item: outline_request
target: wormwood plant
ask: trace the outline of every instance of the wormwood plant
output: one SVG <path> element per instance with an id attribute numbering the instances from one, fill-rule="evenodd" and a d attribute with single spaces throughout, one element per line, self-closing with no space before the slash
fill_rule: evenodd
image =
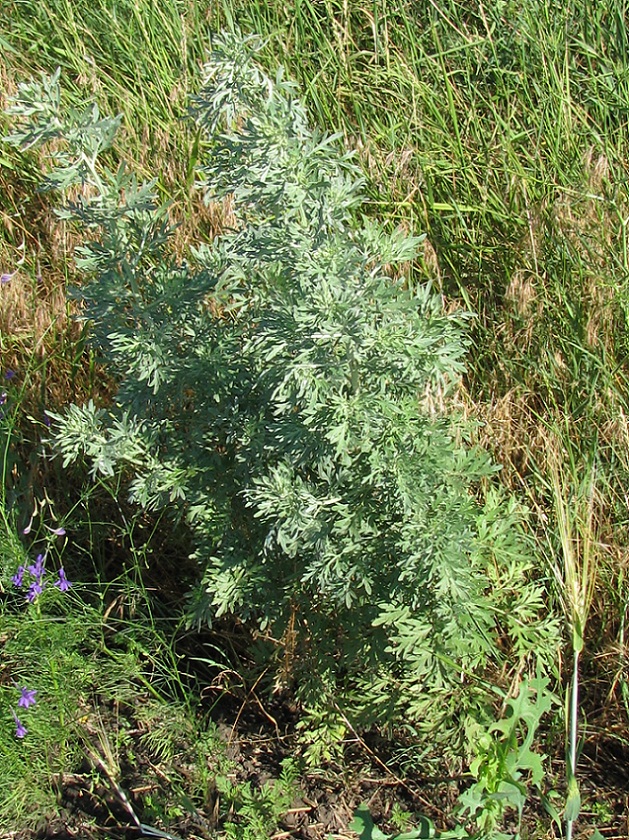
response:
<path id="1" fill-rule="evenodd" d="M 87 281 L 78 292 L 96 344 L 120 384 L 113 406 L 73 405 L 57 421 L 56 443 L 65 463 L 86 457 L 95 476 L 127 471 L 131 498 L 148 510 L 167 509 L 187 521 L 195 536 L 201 581 L 189 604 L 190 621 L 205 622 L 226 614 L 255 623 L 276 649 L 276 681 L 294 678 L 302 698 L 320 706 L 328 690 L 367 720 L 390 718 L 400 704 L 447 740 L 468 714 L 485 714 L 492 671 L 507 650 L 516 662 L 549 649 L 553 628 L 537 618 L 544 613 L 540 588 L 527 581 L 531 566 L 516 507 L 492 491 L 483 500 L 478 484 L 496 471 L 486 454 L 471 444 L 472 427 L 453 411 L 452 398 L 463 370 L 465 314 L 446 314 L 440 298 L 427 286 L 413 287 L 406 270 L 421 240 L 360 216 L 362 179 L 339 139 L 311 130 L 296 88 L 280 71 L 268 78 L 255 63 L 256 40 L 225 33 L 215 38 L 202 89 L 190 107 L 202 137 L 198 184 L 208 203 L 225 200 L 225 232 L 210 243 L 200 243 L 182 263 L 170 257 L 167 208 L 157 206 L 151 184 L 141 184 L 122 166 L 110 169 L 99 158 L 111 145 L 120 121 L 101 117 L 96 107 L 64 112 L 57 76 L 21 86 L 8 111 L 18 121 L 9 141 L 26 149 L 47 144 L 53 165 L 44 187 L 65 189 L 68 199 L 61 217 L 79 223 L 90 237 L 76 252 Z"/>

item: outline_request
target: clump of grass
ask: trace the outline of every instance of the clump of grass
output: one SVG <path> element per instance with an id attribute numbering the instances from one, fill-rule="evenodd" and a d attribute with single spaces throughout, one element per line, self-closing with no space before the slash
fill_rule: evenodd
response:
<path id="1" fill-rule="evenodd" d="M 547 457 L 550 474 L 549 478 L 559 541 L 558 551 L 551 561 L 551 566 L 571 638 L 572 663 L 567 720 L 567 743 L 568 793 L 565 812 L 567 840 L 572 837 L 574 823 L 580 811 L 580 797 L 577 779 L 577 748 L 579 724 L 579 664 L 585 641 L 585 633 L 596 586 L 600 552 L 597 516 L 600 503 L 598 496 L 600 479 L 597 473 L 596 450 L 588 458 L 576 460 L 569 441 L 567 454 L 555 435 L 547 437 Z"/>
<path id="2" fill-rule="evenodd" d="M 197 719 L 198 696 L 189 680 L 183 684 L 172 640 L 179 624 L 176 616 L 161 621 L 151 614 L 148 593 L 144 592 L 141 608 L 129 617 L 130 595 L 137 587 L 130 573 L 108 586 L 85 585 L 76 580 L 64 593 L 50 583 L 31 605 L 24 601 L 25 585 L 18 589 L 11 578 L 17 570 L 33 561 L 10 519 L 3 513 L 0 529 L 0 584 L 5 594 L 0 605 L 0 637 L 4 651 L 0 668 L 0 747 L 4 759 L 0 765 L 0 830 L 13 831 L 40 828 L 56 815 L 68 789 L 92 789 L 95 774 L 100 774 L 112 804 L 120 806 L 118 789 L 123 765 L 134 767 L 134 753 L 141 753 L 158 775 L 141 788 L 151 792 L 150 803 L 137 802 L 138 811 L 177 818 L 184 812 L 171 803 L 182 799 L 202 805 L 209 753 L 222 749 L 211 727 Z M 36 695 L 33 708 L 17 708 L 22 688 Z M 106 808 L 100 819 L 121 819 L 114 809 L 108 818 Z M 178 770 L 182 761 L 188 767 L 185 776 Z M 136 767 L 131 778 L 140 777 L 141 771 Z M 68 560 L 77 570 L 77 557 Z"/>
<path id="3" fill-rule="evenodd" d="M 94 632 L 98 627 L 93 615 L 73 599 L 72 605 L 61 603 L 67 594 L 44 590 L 46 605 L 24 609 L 24 594 L 5 600 L 0 611 L 0 622 L 3 641 L 2 688 L 0 695 L 0 741 L 3 757 L 0 773 L 0 827 L 5 830 L 33 827 L 44 816 L 52 812 L 56 799 L 54 779 L 56 774 L 70 772 L 80 764 L 82 757 L 75 740 L 76 726 L 91 686 L 96 678 L 96 664 L 91 655 L 85 653 L 86 647 L 94 649 Z M 38 692 L 36 706 L 23 713 L 16 706 L 20 685 Z M 20 711 L 20 720 L 27 723 L 27 731 L 21 739 L 17 738 L 12 713 Z M 2 562 L 2 578 L 6 585 L 8 573 L 17 569 Z M 25 557 L 22 548 L 23 562 L 33 562 Z"/>

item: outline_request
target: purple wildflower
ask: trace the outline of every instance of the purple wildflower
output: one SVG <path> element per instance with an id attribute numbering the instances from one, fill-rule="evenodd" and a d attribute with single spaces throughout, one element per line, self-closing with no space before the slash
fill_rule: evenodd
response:
<path id="1" fill-rule="evenodd" d="M 43 421 L 45 425 L 49 428 L 50 428 L 52 421 L 50 417 L 46 411 L 44 409 L 43 416 Z"/>
<path id="2" fill-rule="evenodd" d="M 20 565 L 15 575 L 11 579 L 14 586 L 18 588 L 21 588 L 23 581 L 24 571 L 25 573 L 25 567 L 22 565 Z"/>
<path id="3" fill-rule="evenodd" d="M 0 275 L 0 285 L 3 285 L 9 282 L 12 278 L 17 272 L 12 272 L 14 273 L 4 273 Z"/>
<path id="4" fill-rule="evenodd" d="M 67 579 L 65 571 L 63 567 L 61 567 L 58 572 L 59 580 L 55 581 L 54 586 L 58 587 L 61 592 L 67 591 L 72 585 Z"/>
<path id="5" fill-rule="evenodd" d="M 16 374 L 14 370 L 10 369 L 6 369 L 8 370 L 5 373 L 5 378 L 6 380 L 10 380 L 14 378 Z"/>
<path id="6" fill-rule="evenodd" d="M 41 582 L 41 579 L 45 573 L 45 567 L 44 569 L 45 559 L 45 554 L 39 554 L 36 559 L 35 564 L 28 566 L 28 571 L 31 576 L 37 579 Z"/>
<path id="7" fill-rule="evenodd" d="M 43 591 L 44 586 L 41 582 L 41 580 L 35 580 L 30 585 L 27 593 L 26 598 L 29 603 L 33 604 L 37 598 Z"/>
<path id="8" fill-rule="evenodd" d="M 25 687 L 21 687 L 21 695 L 18 701 L 18 706 L 20 707 L 27 708 L 32 705 L 36 704 L 35 696 L 38 690 L 31 690 Z"/>
<path id="9" fill-rule="evenodd" d="M 12 712 L 16 726 L 15 737 L 21 739 L 25 737 L 28 731 L 24 725 L 21 722 L 13 710 Z"/>
<path id="10" fill-rule="evenodd" d="M 7 401 L 8 395 L 6 394 L 8 393 L 4 391 L 0 393 L 0 406 L 5 404 Z"/>

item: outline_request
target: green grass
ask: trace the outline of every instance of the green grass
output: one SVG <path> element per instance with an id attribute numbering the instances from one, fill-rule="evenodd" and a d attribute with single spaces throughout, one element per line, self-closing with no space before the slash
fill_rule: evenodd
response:
<path id="1" fill-rule="evenodd" d="M 464 402 L 485 424 L 478 434 L 503 465 L 502 481 L 533 504 L 531 527 L 540 540 L 540 575 L 549 527 L 551 544 L 561 546 L 561 524 L 544 519 L 556 499 L 572 504 L 570 480 L 563 481 L 541 455 L 547 428 L 561 428 L 577 474 L 595 447 L 600 481 L 596 528 L 601 548 L 586 647 L 590 663 L 582 687 L 583 702 L 605 695 L 626 737 L 628 694 L 625 672 L 629 453 L 627 378 L 629 291 L 629 37 L 625 0 L 500 0 L 490 3 L 449 0 L 283 0 L 97 0 L 0 0 L 0 81 L 8 93 L 28 74 L 61 67 L 68 98 L 75 103 L 94 95 L 105 112 L 123 114 L 122 142 L 114 154 L 139 162 L 146 176 L 158 172 L 161 191 L 183 223 L 176 247 L 182 250 L 193 228 L 209 237 L 217 221 L 200 208 L 193 189 L 190 162 L 197 155 L 195 135 L 183 120 L 188 92 L 194 91 L 212 29 L 232 22 L 265 38 L 263 58 L 269 69 L 282 62 L 299 82 L 313 120 L 326 131 L 340 131 L 366 173 L 370 210 L 390 224 L 428 233 L 423 256 L 413 267 L 414 282 L 431 281 L 443 294 L 446 306 L 463 306 L 474 312 Z M 42 499 L 42 487 L 53 487 L 60 497 L 80 497 L 80 477 L 42 467 L 37 460 L 42 409 L 93 396 L 108 397 L 80 330 L 70 322 L 63 294 L 71 273 L 72 233 L 53 220 L 46 201 L 35 192 L 39 161 L 0 149 L 0 270 L 10 271 L 24 258 L 16 279 L 0 289 L 0 368 L 19 370 L 15 405 L 24 406 L 4 441 L 4 499 L 16 521 L 6 519 L 0 537 L 2 560 L 12 564 L 22 551 L 16 523 L 28 520 L 33 496 Z M 78 508 L 75 522 L 84 521 L 82 564 L 108 569 L 101 536 L 115 520 L 118 536 L 107 545 L 121 556 L 142 550 L 143 523 L 124 529 L 129 513 L 120 500 L 112 508 L 92 501 L 90 511 Z M 163 666 L 175 682 L 176 662 Z M 560 613 L 559 598 L 549 591 L 549 600 Z"/>
<path id="2" fill-rule="evenodd" d="M 45 542 L 36 534 L 30 550 L 19 538 L 15 521 L 4 516 L 0 525 L 0 640 L 2 647 L 0 677 L 0 831 L 37 830 L 55 819 L 72 820 L 68 809 L 73 800 L 101 825 L 120 826 L 128 821 L 116 793 L 116 785 L 139 787 L 145 794 L 134 797 L 135 808 L 147 824 L 165 827 L 203 806 L 208 786 L 231 771 L 222 739 L 206 713 L 202 712 L 197 677 L 180 671 L 177 649 L 183 635 L 178 614 L 158 614 L 138 568 L 129 568 L 113 580 L 85 580 L 78 576 L 91 572 L 89 561 L 76 550 L 79 535 L 68 530 L 69 544 L 64 545 L 65 537 Z M 25 588 L 16 589 L 11 579 L 19 567 L 33 563 L 35 553 L 48 548 L 46 586 L 33 605 L 25 602 Z M 51 585 L 60 562 L 64 564 L 73 587 L 63 593 Z M 22 686 L 37 691 L 35 705 L 23 710 L 17 705 Z M 16 738 L 15 712 L 28 731 L 23 739 Z M 234 801 L 246 800 L 247 791 L 234 785 Z"/>
<path id="3" fill-rule="evenodd" d="M 280 58 L 300 81 L 317 122 L 344 133 L 352 146 L 358 145 L 369 177 L 373 207 L 392 221 L 428 230 L 439 281 L 446 294 L 463 299 L 478 314 L 475 385 L 484 392 L 503 391 L 541 361 L 549 338 L 564 338 L 564 345 L 588 326 L 577 306 L 585 306 L 598 283 L 601 259 L 613 259 L 616 283 L 627 281 L 624 243 L 615 258 L 591 233 L 592 226 L 610 242 L 625 241 L 627 91 L 626 33 L 619 3 L 499 3 L 495 4 L 382 2 L 361 5 L 327 1 L 322 3 L 223 3 L 242 26 L 268 37 L 268 64 Z M 527 285 L 543 307 L 536 331 L 526 340 L 526 355 L 516 337 L 526 327 L 527 313 L 518 312 L 513 285 Z M 558 324 L 558 306 L 572 298 L 573 310 Z M 497 344 L 495 324 L 500 323 L 501 346 Z"/>
<path id="4" fill-rule="evenodd" d="M 186 159 L 187 146 L 181 139 L 186 136 L 180 119 L 185 109 L 187 95 L 194 82 L 209 39 L 207 15 L 202 4 L 182 0 L 160 3 L 155 0 L 122 0 L 118 2 L 77 2 L 73 0 L 52 0 L 42 3 L 19 0 L 1 0 L 0 19 L 11 22 L 9 30 L 0 33 L 9 46 L 5 54 L 6 76 L 14 82 L 25 74 L 60 67 L 64 75 L 65 87 L 71 100 L 78 102 L 95 95 L 105 111 L 123 114 L 126 132 L 125 142 L 131 154 L 142 148 L 147 158 L 160 152 L 163 161 L 169 161 L 169 171 L 176 167 L 176 160 Z"/>

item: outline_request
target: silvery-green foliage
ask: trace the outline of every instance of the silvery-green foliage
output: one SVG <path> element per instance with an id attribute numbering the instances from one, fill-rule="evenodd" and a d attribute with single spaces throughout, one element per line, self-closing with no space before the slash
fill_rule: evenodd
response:
<path id="1" fill-rule="evenodd" d="M 186 262 L 175 263 L 169 254 L 167 210 L 157 206 L 152 184 L 140 185 L 122 166 L 112 171 L 97 161 L 97 153 L 110 145 L 117 120 L 102 120 L 94 107 L 62 117 L 57 78 L 21 87 L 10 109 L 19 126 L 8 141 L 25 146 L 56 139 L 50 184 L 79 187 L 61 213 L 93 234 L 76 255 L 87 279 L 79 292 L 98 347 L 120 383 L 113 408 L 72 407 L 58 423 L 57 446 L 67 462 L 83 456 L 101 473 L 129 468 L 131 498 L 148 509 L 168 508 L 188 522 L 195 535 L 201 582 L 190 602 L 190 619 L 201 622 L 226 613 L 251 621 L 285 639 L 304 692 L 322 696 L 325 685 L 352 696 L 368 717 L 403 705 L 432 726 L 444 718 L 451 723 L 487 702 L 486 680 L 506 650 L 519 661 L 548 647 L 553 629 L 537 618 L 543 612 L 541 590 L 527 580 L 530 566 L 516 508 L 494 494 L 480 502 L 479 482 L 496 473 L 488 456 L 468 441 L 472 429 L 452 409 L 452 395 L 463 371 L 465 314 L 446 314 L 439 296 L 426 286 L 413 287 L 404 271 L 421 241 L 361 216 L 361 177 L 340 139 L 313 132 L 295 86 L 279 72 L 271 79 L 255 63 L 255 41 L 226 33 L 215 39 L 201 90 L 190 109 L 206 139 L 198 182 L 208 202 L 232 198 L 234 225 L 211 243 L 199 243 Z"/>

